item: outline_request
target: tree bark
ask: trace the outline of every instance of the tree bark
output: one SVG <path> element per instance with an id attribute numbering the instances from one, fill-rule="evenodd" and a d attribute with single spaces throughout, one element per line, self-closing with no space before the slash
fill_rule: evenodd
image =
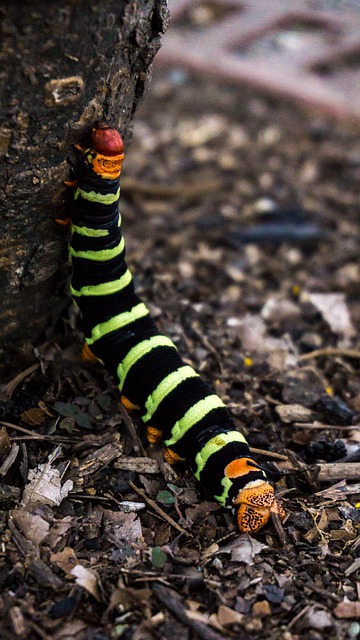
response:
<path id="1" fill-rule="evenodd" d="M 160 45 L 160 36 L 167 26 L 168 14 L 165 0 L 21 0 L 0 0 L 0 14 L 2 21 L 0 64 L 1 97 L 0 130 L 0 374 L 16 361 L 17 367 L 25 365 L 26 358 L 21 358 L 57 319 L 66 301 L 66 235 L 53 220 L 63 216 L 64 190 L 62 181 L 70 175 L 66 155 L 74 141 L 82 142 L 95 121 L 103 121 L 121 130 L 126 144 L 131 136 L 130 122 L 142 96 L 149 77 L 149 67 Z"/>

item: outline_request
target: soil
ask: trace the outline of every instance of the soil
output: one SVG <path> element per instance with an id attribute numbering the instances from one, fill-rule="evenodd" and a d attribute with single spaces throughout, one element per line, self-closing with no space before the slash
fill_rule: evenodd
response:
<path id="1" fill-rule="evenodd" d="M 119 407 L 117 389 L 103 368 L 80 361 L 81 341 L 76 312 L 72 306 L 42 344 L 35 345 L 36 365 L 2 387 L 0 448 L 3 482 L 1 489 L 0 638 L 105 640 L 258 638 L 264 640 L 353 639 L 359 637 L 360 591 L 358 580 L 360 511 L 359 457 L 360 359 L 358 332 L 360 321 L 359 222 L 360 137 L 354 123 L 337 123 L 298 111 L 294 106 L 174 69 L 155 73 L 152 88 L 134 122 L 134 136 L 124 164 L 121 206 L 128 258 L 140 294 L 148 304 L 162 331 L 174 340 L 186 361 L 192 364 L 227 403 L 241 432 L 245 433 L 259 463 L 268 470 L 286 509 L 286 520 L 271 524 L 255 536 L 239 535 L 234 520 L 199 487 L 185 466 L 172 468 L 162 462 L 162 451 L 148 446 L 136 417 L 129 419 Z"/>

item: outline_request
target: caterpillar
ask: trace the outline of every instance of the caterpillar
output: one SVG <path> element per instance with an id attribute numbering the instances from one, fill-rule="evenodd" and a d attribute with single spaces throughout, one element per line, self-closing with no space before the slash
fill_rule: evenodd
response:
<path id="1" fill-rule="evenodd" d="M 266 524 L 272 512 L 283 516 L 282 506 L 275 498 L 274 491 L 265 474 L 251 458 L 249 447 L 244 437 L 236 428 L 228 409 L 192 368 L 184 363 L 172 341 L 158 330 L 146 306 L 136 294 L 131 273 L 125 261 L 125 248 L 118 205 L 120 190 L 120 176 L 124 155 L 124 145 L 120 134 L 114 129 L 100 125 L 92 131 L 89 149 L 76 146 L 81 152 L 72 208 L 71 236 L 69 254 L 72 264 L 71 295 L 82 314 L 82 327 L 85 337 L 84 358 L 99 360 L 113 375 L 120 389 L 121 401 L 127 411 L 137 411 L 146 427 L 147 439 L 150 444 L 164 442 L 164 458 L 171 464 L 184 459 L 198 481 L 224 507 L 233 510 L 241 532 L 255 532 Z"/>

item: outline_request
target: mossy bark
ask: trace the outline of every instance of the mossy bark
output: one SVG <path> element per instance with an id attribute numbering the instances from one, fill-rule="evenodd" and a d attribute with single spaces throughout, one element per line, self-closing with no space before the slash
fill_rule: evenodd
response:
<path id="1" fill-rule="evenodd" d="M 56 321 L 66 300 L 66 237 L 53 219 L 63 216 L 64 190 L 62 182 L 69 174 L 66 156 L 74 141 L 81 141 L 95 122 L 101 120 L 121 130 L 126 144 L 131 135 L 131 120 L 144 92 L 149 76 L 151 62 L 160 45 L 160 36 L 167 26 L 168 14 L 165 0 L 23 0 L 19 2 L 0 0 L 1 31 L 0 58 L 1 105 L 0 134 L 0 374 L 17 358 L 19 367 L 25 364 L 19 354 L 27 352 L 27 345 L 35 344 Z"/>

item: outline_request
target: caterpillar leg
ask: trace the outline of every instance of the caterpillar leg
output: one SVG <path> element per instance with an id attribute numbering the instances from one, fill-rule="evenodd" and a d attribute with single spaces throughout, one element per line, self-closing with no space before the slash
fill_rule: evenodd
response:
<path id="1" fill-rule="evenodd" d="M 139 406 L 134 404 L 127 398 L 123 395 L 120 396 L 121 403 L 128 413 L 131 414 L 139 410 L 140 408 Z"/>
<path id="2" fill-rule="evenodd" d="M 172 465 L 179 463 L 184 461 L 184 459 L 182 458 L 171 449 L 167 446 L 164 450 L 163 455 L 165 461 Z"/>
<path id="3" fill-rule="evenodd" d="M 85 344 L 82 349 L 81 355 L 81 359 L 85 362 L 94 363 L 101 362 L 92 352 L 87 344 Z"/>
<path id="4" fill-rule="evenodd" d="M 162 442 L 162 431 L 157 429 L 150 426 L 147 426 L 146 433 L 147 439 L 149 444 L 158 444 Z"/>

